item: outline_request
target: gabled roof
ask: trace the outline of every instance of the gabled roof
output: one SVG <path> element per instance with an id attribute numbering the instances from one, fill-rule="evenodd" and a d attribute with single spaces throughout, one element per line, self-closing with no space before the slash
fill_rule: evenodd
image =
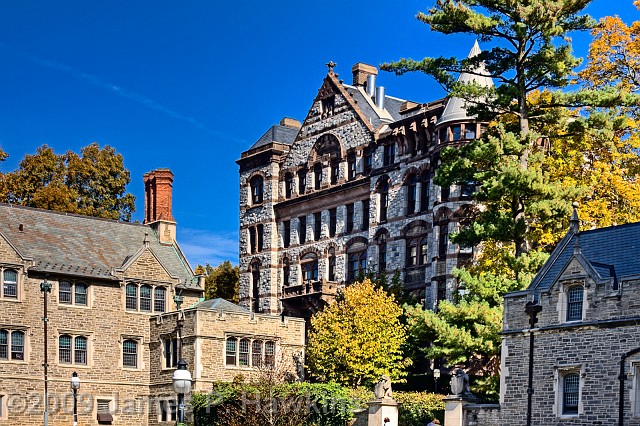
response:
<path id="1" fill-rule="evenodd" d="M 438 121 L 439 124 L 452 121 L 465 120 L 472 118 L 467 114 L 466 107 L 468 102 L 466 100 L 456 97 L 450 97 L 447 101 L 445 108 L 442 115 Z M 458 82 L 461 83 L 471 83 L 475 81 L 479 85 L 487 87 L 492 87 L 494 84 L 492 78 L 489 76 L 484 64 L 480 64 L 473 74 L 464 72 L 459 75 Z M 482 52 L 477 41 L 476 40 L 467 58 L 473 58 Z"/>
<path id="2" fill-rule="evenodd" d="M 249 150 L 251 150 L 275 142 L 290 145 L 292 145 L 295 139 L 299 129 L 291 127 L 279 125 L 274 125 L 253 144 Z"/>
<path id="3" fill-rule="evenodd" d="M 205 300 L 196 305 L 196 308 L 201 308 L 221 311 L 226 312 L 230 312 L 249 313 L 249 310 L 226 300 L 221 298 L 216 298 L 212 299 Z"/>
<path id="4" fill-rule="evenodd" d="M 33 266 L 28 270 L 56 274 L 60 274 L 97 279 L 116 280 L 113 271 L 122 267 L 146 244 L 170 274 L 189 288 L 202 290 L 194 279 L 193 272 L 176 245 L 161 244 L 155 231 L 148 225 L 129 223 L 52 211 L 4 204 L 0 204 L 0 231 L 23 256 L 33 260 Z"/>
<path id="5" fill-rule="evenodd" d="M 570 231 L 554 251 L 541 270 L 536 276 L 529 287 L 530 290 L 535 289 L 545 290 L 551 287 L 558 278 L 568 263 L 574 257 L 574 247 L 578 242 L 580 250 L 580 255 L 586 260 L 601 279 L 615 278 L 619 279 L 630 276 L 640 275 L 640 222 L 585 231 L 577 233 Z"/>

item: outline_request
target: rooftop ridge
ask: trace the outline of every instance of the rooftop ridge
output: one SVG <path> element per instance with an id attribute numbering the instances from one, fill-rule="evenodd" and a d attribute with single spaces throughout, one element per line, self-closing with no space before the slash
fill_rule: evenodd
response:
<path id="1" fill-rule="evenodd" d="M 67 216 L 88 219 L 97 220 L 114 223 L 121 224 L 140 226 L 149 228 L 148 224 L 143 224 L 139 222 L 130 222 L 114 219 L 85 215 L 74 213 L 39 208 L 8 203 L 4 203 L 0 202 L 0 207 L 5 207 L 31 211 L 38 212 L 56 214 L 62 216 Z"/>

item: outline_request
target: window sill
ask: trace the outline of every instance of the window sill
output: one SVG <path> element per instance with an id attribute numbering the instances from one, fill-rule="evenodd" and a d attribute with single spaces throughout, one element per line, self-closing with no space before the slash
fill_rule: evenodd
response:
<path id="1" fill-rule="evenodd" d="M 13 303 L 20 302 L 22 301 L 18 298 L 12 298 L 2 297 L 1 299 L 0 297 L 0 301 L 4 301 Z"/>
<path id="2" fill-rule="evenodd" d="M 0 364 L 9 364 L 24 365 L 28 365 L 29 363 L 28 361 L 22 360 L 12 360 L 0 359 Z"/>
<path id="3" fill-rule="evenodd" d="M 63 308 L 69 308 L 88 309 L 92 309 L 92 307 L 88 305 L 81 305 L 62 303 L 58 303 L 58 307 Z"/>
<path id="4" fill-rule="evenodd" d="M 62 363 L 58 363 L 57 365 L 62 368 L 82 369 L 92 369 L 93 367 L 93 365 L 74 364 Z"/>

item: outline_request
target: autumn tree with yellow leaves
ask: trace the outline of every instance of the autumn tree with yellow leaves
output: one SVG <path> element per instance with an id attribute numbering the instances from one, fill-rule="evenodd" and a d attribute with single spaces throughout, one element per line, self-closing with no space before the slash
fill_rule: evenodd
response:
<path id="1" fill-rule="evenodd" d="M 389 295 L 381 287 L 377 288 L 366 278 L 360 283 L 355 283 L 347 287 L 336 301 L 312 317 L 307 350 L 309 369 L 312 375 L 322 381 L 331 381 L 354 387 L 373 384 L 383 375 L 388 375 L 392 381 L 397 381 L 406 376 L 405 369 L 411 362 L 404 357 L 402 347 L 406 339 L 405 326 L 399 321 L 403 310 L 395 301 L 394 297 Z"/>

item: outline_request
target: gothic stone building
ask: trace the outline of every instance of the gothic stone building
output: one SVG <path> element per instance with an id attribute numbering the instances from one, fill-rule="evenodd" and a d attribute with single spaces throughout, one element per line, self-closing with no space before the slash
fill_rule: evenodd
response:
<path id="1" fill-rule="evenodd" d="M 335 64 L 329 63 L 329 70 L 303 123 L 286 118 L 269 129 L 238 161 L 240 168 L 240 303 L 255 312 L 284 312 L 307 317 L 335 294 L 337 288 L 354 281 L 363 271 L 391 276 L 398 271 L 406 287 L 425 299 L 426 307 L 434 307 L 438 300 L 450 297 L 457 285 L 451 274 L 453 268 L 469 260 L 473 254 L 471 249 L 450 243 L 448 235 L 456 230 L 465 208 L 471 201 L 471 188 L 463 186 L 439 187 L 432 182 L 441 149 L 476 138 L 483 130 L 483 125 L 467 115 L 462 99 L 450 98 L 420 104 L 386 95 L 383 87 L 376 87 L 377 68 L 361 63 L 353 65 L 353 85 L 344 84 L 334 71 Z M 460 80 L 491 84 L 491 79 L 462 74 Z M 476 43 L 470 55 L 480 52 Z"/>
<path id="2" fill-rule="evenodd" d="M 509 293 L 505 298 L 503 341 L 500 425 L 526 424 L 529 354 L 531 332 L 534 338 L 533 365 L 532 425 L 583 425 L 606 424 L 640 425 L 640 222 L 580 232 L 577 211 L 574 210 L 570 229 L 526 291 Z M 538 307 L 537 321 L 532 331 L 529 315 L 524 311 L 527 304 Z"/>
<path id="3" fill-rule="evenodd" d="M 145 224 L 128 223 L 16 206 L 0 204 L 0 425 L 39 425 L 43 424 L 44 374 L 45 353 L 48 365 L 49 425 L 72 425 L 72 396 L 69 381 L 74 371 L 81 379 L 78 408 L 79 424 L 150 425 L 175 424 L 175 394 L 172 388 L 172 375 L 177 363 L 179 346 L 194 378 L 194 390 L 207 390 L 214 380 L 231 380 L 236 374 L 255 375 L 261 365 L 273 365 L 281 360 L 300 361 L 304 355 L 304 320 L 254 313 L 220 299 L 203 301 L 203 278 L 195 275 L 176 242 L 176 225 L 171 212 L 173 174 L 166 168 L 145 174 Z M 41 283 L 51 284 L 51 291 L 47 295 L 47 333 L 44 327 L 44 296 Z M 182 346 L 178 345 L 177 333 L 178 315 L 182 323 Z M 174 298 L 177 294 L 183 298 L 181 311 L 175 312 Z"/>

